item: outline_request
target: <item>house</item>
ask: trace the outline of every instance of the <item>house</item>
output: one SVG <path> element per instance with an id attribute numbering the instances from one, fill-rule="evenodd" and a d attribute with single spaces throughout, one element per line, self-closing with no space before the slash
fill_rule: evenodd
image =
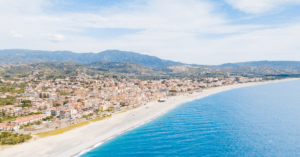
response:
<path id="1" fill-rule="evenodd" d="M 87 115 L 95 113 L 91 110 L 87 110 L 89 111 L 85 111 L 81 114 L 83 115 Z"/>
<path id="2" fill-rule="evenodd" d="M 19 126 L 17 125 L 9 125 L 6 123 L 0 123 L 0 130 L 3 131 L 18 131 L 19 130 Z"/>
<path id="3" fill-rule="evenodd" d="M 57 95 L 56 93 L 51 93 L 49 96 L 49 98 L 51 98 L 55 100 L 56 100 L 58 96 Z"/>
<path id="4" fill-rule="evenodd" d="M 35 115 L 27 117 L 21 118 L 16 119 L 16 120 L 11 122 L 12 125 L 19 125 L 17 126 L 23 125 L 27 125 L 28 123 L 32 123 L 37 121 L 41 121 L 42 119 L 47 117 L 47 115 L 41 114 L 37 115 Z"/>
<path id="5" fill-rule="evenodd" d="M 78 113 L 74 114 L 72 114 L 71 117 L 72 119 L 77 118 L 81 118 L 82 116 L 82 114 Z"/>
<path id="6" fill-rule="evenodd" d="M 93 106 L 88 106 L 90 107 L 85 107 L 81 108 L 83 112 L 84 111 L 93 110 Z"/>
<path id="7" fill-rule="evenodd" d="M 71 116 L 70 110 L 66 109 L 65 110 L 61 110 L 60 112 L 60 116 L 59 117 L 63 119 L 68 118 Z"/>
<path id="8" fill-rule="evenodd" d="M 56 117 L 58 117 L 60 115 L 60 111 L 57 107 L 54 107 L 49 109 L 51 112 L 51 116 Z"/>
<path id="9" fill-rule="evenodd" d="M 15 116 L 25 116 L 29 114 L 31 112 L 28 110 L 20 110 L 16 112 L 15 111 Z"/>
<path id="10" fill-rule="evenodd" d="M 14 110 L 14 107 L 11 105 L 5 105 L 7 106 L 0 107 L 0 112 L 1 114 L 4 110 L 7 111 Z"/>
<path id="11" fill-rule="evenodd" d="M 43 109 L 42 114 L 48 115 L 46 116 L 51 116 L 51 110 L 49 109 L 45 110 L 44 111 Z"/>
<path id="12" fill-rule="evenodd" d="M 76 114 L 79 112 L 75 109 L 70 109 L 70 113 L 71 115 Z"/>

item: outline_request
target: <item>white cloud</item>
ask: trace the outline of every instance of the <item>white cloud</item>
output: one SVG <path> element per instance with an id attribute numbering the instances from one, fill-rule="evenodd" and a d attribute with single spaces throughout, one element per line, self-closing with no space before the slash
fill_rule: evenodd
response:
<path id="1" fill-rule="evenodd" d="M 235 8 L 241 11 L 248 13 L 254 13 L 252 14 L 260 13 L 264 13 L 276 9 L 285 7 L 287 5 L 296 4 L 300 4 L 300 0 L 224 0 Z"/>
<path id="2" fill-rule="evenodd" d="M 110 49 L 117 49 L 126 51 L 145 52 L 144 54 L 154 55 L 165 59 L 179 61 L 188 63 L 209 64 L 218 64 L 226 62 L 233 62 L 255 60 L 277 60 L 281 59 L 292 60 L 296 58 L 300 58 L 298 43 L 295 42 L 300 40 L 300 34 L 299 30 L 300 24 L 296 23 L 291 23 L 284 25 L 255 25 L 251 24 L 231 25 L 225 14 L 216 13 L 217 7 L 213 4 L 206 0 L 149 0 L 144 4 L 133 5 L 129 3 L 122 5 L 122 9 L 118 8 L 101 8 L 101 10 L 92 12 L 85 11 L 77 12 L 57 12 L 50 14 L 43 11 L 44 6 L 52 6 L 46 1 L 40 0 L 24 1 L 20 0 L 14 1 L 0 1 L 0 18 L 2 22 L 0 26 L 0 49 L 18 48 L 29 49 L 52 50 L 69 50 L 77 52 L 98 52 Z M 256 13 L 264 12 L 261 10 L 266 10 L 273 9 L 283 1 L 273 0 L 276 5 L 266 6 L 272 1 L 264 0 L 258 1 L 254 0 L 249 3 L 243 0 L 237 1 L 229 0 L 227 1 L 240 10 Z M 100 28 L 120 28 L 137 29 L 141 30 L 133 33 L 128 33 L 112 38 L 99 37 L 95 34 L 84 33 L 92 30 L 95 32 Z M 20 40 L 11 36 L 20 37 L 26 35 L 27 40 Z M 22 8 L 22 4 L 27 5 L 30 9 Z M 294 0 L 286 0 L 290 3 L 297 2 Z M 255 6 L 262 9 L 255 10 Z M 8 34 L 12 30 L 16 31 Z M 4 2 L 5 6 L 1 6 Z"/>
<path id="3" fill-rule="evenodd" d="M 23 38 L 25 37 L 21 34 L 16 33 L 15 31 L 11 31 L 12 37 L 19 38 Z"/>
<path id="4" fill-rule="evenodd" d="M 65 41 L 66 40 L 64 36 L 59 34 L 43 34 L 39 39 L 43 40 L 47 40 L 52 42 L 56 42 Z"/>
<path id="5" fill-rule="evenodd" d="M 28 1 L 20 0 L 0 0 L 0 13 L 21 13 L 32 14 L 40 12 L 42 12 L 43 8 L 43 7 L 51 5 L 50 4 L 50 3 L 44 0 L 32 0 Z"/>
<path id="6" fill-rule="evenodd" d="M 97 28 L 119 28 L 142 29 L 148 29 L 161 30 L 163 29 L 167 31 L 190 30 L 201 29 L 201 27 L 208 27 L 213 25 L 225 23 L 226 22 L 221 15 L 212 13 L 214 6 L 211 4 L 203 1 L 187 0 L 163 0 L 165 1 L 157 0 L 149 0 L 147 5 L 140 5 L 131 10 L 126 12 L 122 11 L 117 11 L 111 14 L 107 15 L 99 13 L 100 14 L 83 13 L 71 14 L 73 15 L 68 14 L 62 17 L 66 22 L 74 24 L 74 26 L 78 27 Z M 101 12 L 107 12 L 106 10 Z M 106 9 L 109 10 L 110 8 Z"/>

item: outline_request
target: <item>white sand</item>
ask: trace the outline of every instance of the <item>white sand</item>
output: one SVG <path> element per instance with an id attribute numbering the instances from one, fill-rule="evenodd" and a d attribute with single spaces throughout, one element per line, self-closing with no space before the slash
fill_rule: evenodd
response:
<path id="1" fill-rule="evenodd" d="M 136 109 L 115 115 L 109 119 L 88 124 L 88 125 L 70 131 L 62 134 L 39 139 L 26 143 L 14 146 L 0 151 L 0 157 L 64 157 L 73 156 L 77 155 L 84 150 L 89 149 L 123 132 L 131 129 L 155 118 L 159 116 L 173 108 L 185 102 L 205 97 L 206 96 L 220 92 L 236 88 L 268 83 L 280 82 L 278 81 L 269 81 L 267 82 L 262 82 L 239 84 L 227 86 L 213 88 L 205 90 L 199 93 L 189 94 L 174 97 L 170 97 L 166 102 L 162 103 L 155 102 L 149 103 Z M 281 81 L 295 80 L 293 79 L 287 79 Z M 147 110 L 146 107 L 150 107 Z"/>

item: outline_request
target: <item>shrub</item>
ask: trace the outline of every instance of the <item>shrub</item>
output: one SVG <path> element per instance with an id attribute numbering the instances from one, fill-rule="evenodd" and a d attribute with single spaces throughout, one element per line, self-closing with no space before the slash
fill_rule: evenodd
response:
<path id="1" fill-rule="evenodd" d="M 26 141 L 31 139 L 32 138 L 31 134 L 19 134 L 17 133 L 13 134 L 10 132 L 2 132 L 0 135 L 0 144 L 5 145 L 13 145 L 25 142 Z"/>

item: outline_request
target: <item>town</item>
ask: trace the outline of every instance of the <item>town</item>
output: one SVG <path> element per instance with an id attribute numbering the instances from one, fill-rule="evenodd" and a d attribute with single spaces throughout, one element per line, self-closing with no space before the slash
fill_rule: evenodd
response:
<path id="1" fill-rule="evenodd" d="M 23 92 L 19 86 L 14 89 L 15 93 L 13 92 L 0 93 L 0 99 L 12 100 L 3 103 L 0 107 L 0 131 L 26 132 L 50 130 L 73 124 L 82 120 L 112 115 L 113 113 L 140 106 L 152 101 L 157 101 L 164 102 L 167 97 L 174 96 L 184 93 L 189 94 L 196 92 L 200 92 L 206 89 L 220 86 L 224 86 L 241 83 L 263 81 L 267 78 L 251 78 L 240 76 L 236 76 L 220 78 L 186 78 L 180 79 L 176 78 L 170 79 L 148 80 L 131 79 L 124 77 L 105 76 L 98 74 L 91 76 L 78 69 L 76 76 L 68 77 L 64 79 L 49 79 L 45 76 L 41 78 L 34 77 L 39 72 L 37 71 L 27 77 L 13 79 L 18 81 L 7 80 L 1 79 L 1 85 L 23 85 Z"/>

